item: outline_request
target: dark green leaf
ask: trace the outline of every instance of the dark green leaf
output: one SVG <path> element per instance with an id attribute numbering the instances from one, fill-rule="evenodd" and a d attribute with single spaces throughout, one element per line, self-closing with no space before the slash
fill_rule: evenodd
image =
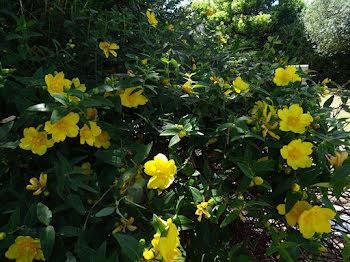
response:
<path id="1" fill-rule="evenodd" d="M 323 105 L 323 107 L 330 107 L 330 106 L 332 103 L 334 99 L 334 95 L 331 96 L 331 97 L 327 99 Z"/>
<path id="2" fill-rule="evenodd" d="M 197 188 L 190 186 L 189 187 L 189 188 L 192 194 L 194 201 L 198 203 L 201 203 L 203 200 L 204 199 L 202 194 Z"/>
<path id="3" fill-rule="evenodd" d="M 43 203 L 39 202 L 37 205 L 37 217 L 41 223 L 42 222 L 45 226 L 48 226 L 50 224 L 52 217 L 52 213 L 50 209 L 45 205 Z"/>
<path id="4" fill-rule="evenodd" d="M 5 124 L 0 127 L 0 140 L 1 140 L 6 137 L 7 133 L 8 134 L 12 127 L 14 123 L 14 121 L 10 121 L 12 122 L 9 122 Z"/>
<path id="5" fill-rule="evenodd" d="M 119 245 L 120 245 L 122 254 L 126 257 L 132 261 L 139 261 L 141 258 L 142 252 L 142 248 L 137 240 L 133 237 L 129 235 L 120 233 L 115 233 L 117 234 L 113 234 L 114 238 L 117 240 Z"/>
<path id="6" fill-rule="evenodd" d="M 236 208 L 228 215 L 227 215 L 220 225 L 220 228 L 222 228 L 226 226 L 236 219 L 239 215 L 240 214 L 240 210 Z"/>
<path id="7" fill-rule="evenodd" d="M 66 106 L 68 106 L 69 102 L 68 98 L 67 97 L 63 95 L 58 93 L 55 93 L 51 95 L 59 102 L 63 105 Z"/>
<path id="8" fill-rule="evenodd" d="M 97 212 L 95 216 L 98 217 L 102 217 L 110 215 L 115 211 L 115 207 L 107 207 L 102 209 L 98 212 Z"/>
<path id="9" fill-rule="evenodd" d="M 153 143 L 152 141 L 150 144 L 146 145 L 140 145 L 140 143 L 137 147 L 137 152 L 134 158 L 134 162 L 137 164 L 141 164 L 148 156 L 152 147 Z"/>
<path id="10" fill-rule="evenodd" d="M 43 253 L 46 261 L 49 261 L 54 245 L 55 241 L 55 231 L 53 227 L 54 226 L 48 226 L 44 228 L 43 228 L 40 233 L 40 240 Z"/>
<path id="11" fill-rule="evenodd" d="M 239 162 L 237 164 L 238 166 L 244 174 L 245 175 L 249 178 L 252 179 L 254 178 L 254 173 L 252 169 L 248 167 L 245 163 Z"/>

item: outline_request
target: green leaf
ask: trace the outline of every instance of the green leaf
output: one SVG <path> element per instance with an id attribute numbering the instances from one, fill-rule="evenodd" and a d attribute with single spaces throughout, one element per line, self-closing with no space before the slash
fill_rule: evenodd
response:
<path id="1" fill-rule="evenodd" d="M 170 62 L 174 67 L 178 69 L 179 67 L 179 66 L 176 60 L 172 58 Z"/>
<path id="2" fill-rule="evenodd" d="M 70 112 L 66 109 L 62 108 L 57 108 L 53 110 L 51 116 L 50 120 L 51 124 L 54 124 L 55 123 L 67 115 Z"/>
<path id="3" fill-rule="evenodd" d="M 193 220 L 190 219 L 182 215 L 179 215 L 174 218 L 174 222 L 178 227 L 180 231 L 185 230 L 193 229 L 194 227 L 193 223 L 194 224 Z"/>
<path id="4" fill-rule="evenodd" d="M 200 203 L 202 202 L 204 198 L 202 194 L 197 188 L 190 186 L 189 187 L 189 188 L 192 194 L 193 198 L 195 202 Z"/>
<path id="5" fill-rule="evenodd" d="M 296 202 L 300 200 L 302 196 L 302 193 L 300 192 L 291 192 L 291 191 L 287 193 L 286 200 L 286 207 L 285 205 L 286 213 L 287 213 L 292 209 Z"/>
<path id="6" fill-rule="evenodd" d="M 227 215 L 220 225 L 220 228 L 222 228 L 226 226 L 236 219 L 239 215 L 240 214 L 240 210 L 236 208 L 228 215 Z"/>
<path id="7" fill-rule="evenodd" d="M 114 105 L 109 99 L 99 96 L 95 96 L 87 100 L 81 101 L 79 104 L 84 107 L 113 107 Z"/>
<path id="8" fill-rule="evenodd" d="M 241 162 L 238 162 L 237 164 L 238 166 L 244 174 L 245 175 L 249 178 L 252 179 L 254 178 L 254 173 L 252 169 L 248 167 L 245 163 Z"/>
<path id="9" fill-rule="evenodd" d="M 9 132 L 13 126 L 14 122 L 15 121 L 10 121 L 12 122 L 9 122 L 5 124 L 0 127 L 0 140 L 1 140 L 6 137 L 6 136 Z"/>
<path id="10" fill-rule="evenodd" d="M 26 109 L 27 111 L 38 112 L 52 112 L 53 110 L 58 108 L 58 105 L 53 103 L 41 103 L 39 104 L 38 104 L 31 106 Z"/>
<path id="11" fill-rule="evenodd" d="M 332 103 L 334 99 L 334 95 L 331 96 L 331 97 L 327 99 L 323 105 L 323 107 L 330 107 L 330 106 Z"/>
<path id="12" fill-rule="evenodd" d="M 97 212 L 95 216 L 98 217 L 102 217 L 110 215 L 115 211 L 115 207 L 107 207 L 102 209 L 98 212 Z"/>
<path id="13" fill-rule="evenodd" d="M 64 226 L 58 229 L 57 235 L 60 235 L 64 237 L 74 237 L 79 236 L 82 231 L 82 229 L 77 227 L 69 226 Z"/>
<path id="14" fill-rule="evenodd" d="M 117 234 L 113 234 L 113 236 L 118 242 L 121 248 L 121 253 L 126 257 L 130 259 L 130 261 L 139 261 L 141 258 L 142 252 L 142 248 L 137 240 L 133 237 L 129 235 L 120 233 L 115 233 Z"/>
<path id="15" fill-rule="evenodd" d="M 350 174 L 350 165 L 342 165 L 344 166 L 337 167 L 334 174 L 331 179 L 331 183 L 334 184 L 347 178 Z"/>
<path id="16" fill-rule="evenodd" d="M 181 139 L 180 139 L 178 135 L 174 135 L 176 136 L 173 136 L 169 143 L 169 148 L 171 148 L 171 147 L 179 142 L 180 142 Z"/>
<path id="17" fill-rule="evenodd" d="M 41 223 L 42 222 L 44 225 L 48 226 L 50 224 L 52 217 L 52 213 L 50 209 L 45 205 L 43 203 L 39 202 L 37 205 L 37 217 Z"/>
<path id="18" fill-rule="evenodd" d="M 55 241 L 55 231 L 53 226 L 47 226 L 40 231 L 40 237 L 41 247 L 46 261 L 49 261 L 54 245 Z"/>
<path id="19" fill-rule="evenodd" d="M 347 262 L 349 257 L 350 257 L 350 245 L 346 245 L 343 250 L 342 254 L 343 258 L 343 262 Z"/>
<path id="20" fill-rule="evenodd" d="M 69 206 L 78 212 L 79 214 L 84 215 L 85 213 L 85 209 L 83 203 L 78 195 L 72 194 L 70 194 L 67 199 L 66 201 L 68 205 Z"/>
<path id="21" fill-rule="evenodd" d="M 169 63 L 169 60 L 167 58 L 163 57 L 162 59 L 161 57 L 161 61 L 167 64 Z"/>
<path id="22" fill-rule="evenodd" d="M 53 95 L 52 93 L 52 97 L 53 97 L 59 102 L 63 105 L 66 106 L 68 106 L 69 102 L 68 98 L 63 95 L 58 93 L 54 93 Z"/>
<path id="23" fill-rule="evenodd" d="M 148 156 L 152 147 L 153 143 L 152 141 L 151 143 L 147 145 L 143 145 L 139 144 L 137 146 L 137 152 L 134 158 L 134 162 L 137 164 L 141 164 Z"/>
<path id="24" fill-rule="evenodd" d="M 109 150 L 105 150 L 99 151 L 94 154 L 96 158 L 97 158 L 103 162 L 110 164 L 114 166 L 119 167 L 121 166 L 123 157 L 124 155 L 121 149 L 107 149 Z"/>
<path id="25" fill-rule="evenodd" d="M 66 254 L 66 258 L 67 258 L 65 262 L 77 262 L 76 258 L 74 256 L 71 252 L 68 251 Z"/>

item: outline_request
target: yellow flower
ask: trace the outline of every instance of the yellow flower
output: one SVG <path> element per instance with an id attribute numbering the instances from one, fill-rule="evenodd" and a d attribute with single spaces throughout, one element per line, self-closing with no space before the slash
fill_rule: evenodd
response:
<path id="1" fill-rule="evenodd" d="M 218 37 L 220 41 L 224 44 L 228 43 L 227 42 L 227 40 L 221 35 L 218 36 Z"/>
<path id="2" fill-rule="evenodd" d="M 182 255 L 181 251 L 177 248 L 180 244 L 180 242 L 178 238 L 179 233 L 175 225 L 172 222 L 170 218 L 170 223 L 168 219 L 168 223 L 169 227 L 166 237 L 161 237 L 159 240 L 158 247 L 160 254 L 160 255 L 163 259 L 164 262 L 173 262 L 175 258 L 180 258 Z"/>
<path id="3" fill-rule="evenodd" d="M 292 187 L 292 191 L 298 192 L 299 190 L 300 192 L 300 186 L 298 184 L 294 183 Z"/>
<path id="4" fill-rule="evenodd" d="M 120 93 L 121 103 L 122 105 L 130 108 L 134 107 L 136 108 L 140 105 L 145 105 L 148 101 L 148 99 L 144 96 L 142 94 L 144 90 L 141 86 L 136 86 L 138 87 L 134 87 L 128 88 L 124 90 Z M 138 91 L 134 92 L 132 92 L 136 89 L 140 89 Z"/>
<path id="5" fill-rule="evenodd" d="M 298 222 L 299 226 L 299 230 L 303 237 L 307 239 L 311 238 L 316 232 L 321 234 L 323 233 L 327 233 L 331 232 L 331 223 L 328 221 L 334 219 L 336 213 L 332 210 L 328 208 L 323 208 L 320 206 L 315 206 L 310 209 L 303 212 L 300 216 Z"/>
<path id="6" fill-rule="evenodd" d="M 108 44 L 110 43 L 107 42 L 100 42 L 99 44 L 99 48 L 103 51 L 107 59 L 109 57 L 109 53 L 111 53 L 115 58 L 117 55 L 117 53 L 113 50 L 117 50 L 121 48 L 115 43 Z"/>
<path id="7" fill-rule="evenodd" d="M 205 14 L 207 17 L 210 16 L 212 16 L 214 14 L 210 8 L 208 9 L 207 10 Z"/>
<path id="8" fill-rule="evenodd" d="M 199 222 L 201 222 L 202 216 L 204 214 L 206 218 L 210 218 L 211 215 L 210 215 L 206 209 L 208 205 L 208 202 L 203 202 L 197 205 L 197 209 L 195 213 L 195 214 L 199 216 L 198 219 Z"/>
<path id="9" fill-rule="evenodd" d="M 111 144 L 110 141 L 111 138 L 107 131 L 102 131 L 100 135 L 95 138 L 94 146 L 98 148 L 101 148 L 101 146 L 105 149 L 109 148 Z"/>
<path id="10" fill-rule="evenodd" d="M 30 185 L 27 185 L 26 188 L 28 190 L 34 190 L 33 195 L 38 195 L 42 193 L 44 188 L 46 187 L 47 181 L 47 174 L 45 174 L 41 173 L 39 178 L 39 182 L 37 178 L 33 177 L 30 180 Z"/>
<path id="11" fill-rule="evenodd" d="M 96 121 L 98 116 L 98 112 L 96 108 L 87 108 L 87 112 L 86 117 L 88 120 Z"/>
<path id="12" fill-rule="evenodd" d="M 77 124 L 79 121 L 79 115 L 76 113 L 70 112 L 70 113 L 58 121 L 54 124 L 53 124 L 49 121 L 48 120 L 45 124 L 45 128 L 44 128 L 47 133 L 52 135 L 52 139 L 56 142 L 64 141 L 65 140 L 67 136 L 72 138 L 77 136 L 79 132 L 79 126 L 78 128 Z"/>
<path id="13" fill-rule="evenodd" d="M 312 208 L 312 206 L 306 201 L 302 201 L 297 201 L 291 210 L 286 214 L 285 209 L 285 204 L 279 204 L 277 207 L 278 213 L 281 215 L 285 215 L 286 217 L 287 223 L 291 226 L 295 226 L 301 214 L 306 210 L 308 210 Z"/>
<path id="14" fill-rule="evenodd" d="M 86 170 L 81 172 L 81 174 L 87 175 L 91 175 L 93 172 L 92 168 L 91 170 L 91 164 L 89 162 L 85 162 L 80 166 L 74 166 L 73 168 L 74 170 L 79 169 L 86 169 Z"/>
<path id="15" fill-rule="evenodd" d="M 256 177 L 255 176 L 253 180 L 255 185 L 259 185 L 263 184 L 264 181 L 261 177 L 257 176 Z"/>
<path id="16" fill-rule="evenodd" d="M 292 104 L 289 108 L 285 108 L 282 110 L 278 110 L 278 115 L 281 120 L 279 129 L 286 132 L 290 131 L 301 134 L 305 132 L 306 131 L 306 127 L 310 125 L 313 120 L 312 116 L 308 113 L 303 113 L 303 109 L 297 104 Z"/>
<path id="17" fill-rule="evenodd" d="M 168 160 L 166 156 L 160 153 L 154 157 L 154 160 L 147 161 L 144 166 L 144 171 L 147 175 L 152 176 L 149 181 L 147 185 L 148 188 L 158 189 L 156 188 L 164 189 L 168 188 L 173 182 L 174 180 L 174 176 L 176 173 L 177 169 L 174 160 Z"/>
<path id="18" fill-rule="evenodd" d="M 51 96 L 55 93 L 61 94 L 66 96 L 66 95 L 63 90 L 65 85 L 68 89 L 69 89 L 72 83 L 70 80 L 64 78 L 64 74 L 62 71 L 54 76 L 51 74 L 46 75 L 45 77 L 45 81 L 47 85 L 48 89 L 48 93 L 49 92 Z"/>
<path id="19" fill-rule="evenodd" d="M 297 81 L 301 81 L 301 79 L 298 74 L 294 73 L 296 72 L 296 67 L 294 66 L 289 66 L 285 69 L 281 68 L 277 68 L 275 71 L 275 77 L 273 78 L 273 82 L 278 86 L 285 86 L 289 84 L 289 82 L 293 82 L 293 83 Z"/>
<path id="20" fill-rule="evenodd" d="M 192 71 L 196 71 L 197 67 L 196 64 L 193 64 L 192 67 Z"/>
<path id="21" fill-rule="evenodd" d="M 39 129 L 41 125 L 39 125 L 36 129 L 33 127 L 25 128 L 23 132 L 24 137 L 20 141 L 19 147 L 25 150 L 31 150 L 34 154 L 43 155 L 48 151 L 46 150 L 54 145 L 54 140 L 52 139 L 48 139 L 47 136 L 47 132 L 43 131 L 44 132 L 38 132 L 38 128 Z"/>
<path id="22" fill-rule="evenodd" d="M 189 79 L 183 86 L 184 91 L 189 94 L 192 94 L 193 92 L 193 90 L 191 86 L 191 82 Z"/>
<path id="23" fill-rule="evenodd" d="M 335 156 L 333 156 L 329 154 L 326 155 L 327 160 L 329 161 L 331 165 L 339 167 L 342 166 L 343 162 L 348 158 L 348 152 L 344 151 L 340 152 L 335 152 Z"/>
<path id="24" fill-rule="evenodd" d="M 236 93 L 240 93 L 244 94 L 248 92 L 249 90 L 249 84 L 247 84 L 247 83 L 243 81 L 241 77 L 237 77 L 233 82 L 234 89 Z"/>
<path id="25" fill-rule="evenodd" d="M 73 85 L 74 83 L 75 89 L 82 91 L 83 92 L 87 91 L 86 90 L 86 88 L 85 84 L 81 84 L 79 78 L 73 78 L 72 81 Z"/>
<path id="26" fill-rule="evenodd" d="M 96 137 L 100 135 L 102 131 L 100 127 L 98 127 L 96 123 L 91 121 L 89 121 L 90 129 L 85 123 L 84 125 L 80 130 L 80 144 L 84 144 L 85 142 L 92 147 L 96 140 Z"/>
<path id="27" fill-rule="evenodd" d="M 167 29 L 168 29 L 168 30 L 173 32 L 174 30 L 174 26 L 171 24 L 170 24 Z"/>
<path id="28" fill-rule="evenodd" d="M 41 249 L 41 245 L 40 240 L 34 240 L 32 237 L 28 236 L 18 236 L 15 241 L 15 243 L 11 245 L 5 254 L 5 257 L 9 259 L 14 259 L 18 262 L 31 262 L 34 260 L 32 259 L 45 261 L 45 259 L 43 253 Z"/>
<path id="29" fill-rule="evenodd" d="M 142 62 L 141 63 L 144 65 L 146 65 L 148 61 L 148 59 L 144 59 L 140 61 Z"/>
<path id="30" fill-rule="evenodd" d="M 127 220 L 124 218 L 120 218 L 121 224 L 112 231 L 112 234 L 116 233 L 121 231 L 125 233 L 127 229 L 131 231 L 135 231 L 137 228 L 137 227 L 132 225 L 134 221 L 134 219 L 135 218 L 131 217 Z"/>
<path id="31" fill-rule="evenodd" d="M 312 159 L 307 155 L 309 155 L 313 152 L 312 147 L 312 143 L 308 142 L 302 142 L 301 139 L 296 139 L 298 140 L 294 140 L 287 145 L 283 146 L 283 148 L 279 150 L 281 154 L 284 159 L 287 159 L 287 164 L 295 170 L 299 168 L 304 168 L 311 167 L 312 163 Z"/>
<path id="32" fill-rule="evenodd" d="M 154 12 L 146 11 L 146 15 L 148 18 L 149 25 L 150 24 L 154 27 L 156 27 L 158 23 L 157 19 L 155 18 L 155 14 Z"/>

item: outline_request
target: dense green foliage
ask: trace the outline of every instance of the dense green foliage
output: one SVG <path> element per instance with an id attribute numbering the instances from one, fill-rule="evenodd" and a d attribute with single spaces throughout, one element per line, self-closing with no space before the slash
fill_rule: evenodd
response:
<path id="1" fill-rule="evenodd" d="M 316 44 L 317 51 L 323 54 L 330 55 L 340 53 L 350 53 L 350 2 L 346 0 L 313 0 L 303 14 L 303 19 L 307 33 L 311 41 Z"/>
<path id="2" fill-rule="evenodd" d="M 47 261 L 128 262 L 145 261 L 141 252 L 152 247 L 151 242 L 156 232 L 165 240 L 171 232 L 161 221 L 171 218 L 180 233 L 180 244 L 170 240 L 181 252 L 186 261 L 261 261 L 281 256 L 279 261 L 322 260 L 320 249 L 330 235 L 322 228 L 310 237 L 304 238 L 295 225 L 288 224 L 284 215 L 275 208 L 284 202 L 287 214 L 299 200 L 305 201 L 334 215 L 337 222 L 341 221 L 327 195 L 333 190 L 338 198 L 349 186 L 350 160 L 346 159 L 341 165 L 331 164 L 324 155 L 349 150 L 349 132 L 345 131 L 346 119 L 331 118 L 333 95 L 322 106 L 320 97 L 328 92 L 326 84 L 315 81 L 301 70 L 287 65 L 296 63 L 280 52 L 283 42 L 270 36 L 261 49 L 247 51 L 232 42 L 222 30 L 221 34 L 209 24 L 203 23 L 203 12 L 188 16 L 189 11 L 175 8 L 179 1 L 147 1 L 43 1 L 9 2 L 0 8 L 0 55 L 2 64 L 0 68 L 0 197 L 3 203 L 0 207 L 0 252 L 1 260 L 19 236 L 30 236 L 41 241 L 41 248 Z M 39 155 L 26 145 L 35 147 L 43 141 L 25 139 L 37 131 L 45 136 L 45 143 L 57 136 L 54 132 L 46 134 L 52 125 L 63 134 L 67 130 L 56 125 L 69 114 L 79 118 L 71 125 L 80 132 L 65 136 Z M 161 165 L 154 172 L 146 171 L 152 160 L 159 152 L 175 162 L 177 173 L 169 185 L 152 189 L 149 185 L 154 176 L 165 176 L 170 168 Z M 282 113 L 292 104 L 303 110 L 306 124 L 296 124 L 302 131 L 282 130 Z M 296 156 L 283 157 L 281 150 L 294 140 L 313 148 L 299 168 L 291 168 L 290 159 L 298 157 L 311 149 L 298 148 Z M 83 141 L 84 130 L 98 126 L 110 135 L 103 147 L 95 141 L 89 145 Z M 36 196 L 31 189 L 42 172 L 47 174 L 47 183 L 42 182 Z M 80 85 L 55 82 L 63 73 L 67 81 L 78 77 L 85 90 Z M 101 42 L 115 43 L 116 57 L 110 50 L 101 48 Z M 198 221 L 198 204 L 208 203 L 202 219 Z M 123 100 L 131 87 L 137 87 L 130 95 L 140 99 Z M 286 76 L 277 76 L 285 68 L 294 72 Z M 349 110 L 344 97 L 338 109 Z M 328 220 L 317 216 L 312 218 L 328 226 Z M 147 18 L 147 11 L 154 11 L 154 20 Z M 99 111 L 96 116 L 89 115 L 91 107 Z M 130 107 L 136 100 L 140 102 L 137 107 Z M 344 262 L 349 255 L 344 251 Z"/>

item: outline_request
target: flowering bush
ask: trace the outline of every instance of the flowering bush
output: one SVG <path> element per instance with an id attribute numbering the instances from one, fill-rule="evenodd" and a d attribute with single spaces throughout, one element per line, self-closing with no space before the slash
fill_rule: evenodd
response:
<path id="1" fill-rule="evenodd" d="M 160 10 L 135 7 L 120 13 L 112 21 L 118 24 L 112 31 L 89 40 L 95 48 L 88 49 L 99 66 L 94 74 L 76 74 L 83 69 L 67 70 L 63 67 L 38 69 L 32 77 L 13 74 L 1 91 L 8 105 L 15 104 L 15 117 L 4 119 L 0 128 L 1 174 L 0 178 L 2 206 L 0 251 L 5 257 L 19 261 L 45 260 L 50 261 L 257 261 L 276 257 L 284 261 L 321 258 L 333 221 L 342 222 L 328 197 L 333 190 L 338 198 L 349 185 L 348 175 L 350 163 L 347 157 L 348 144 L 344 127 L 346 120 L 331 118 L 333 96 L 321 105 L 325 84 L 315 82 L 299 69 L 288 65 L 287 59 L 275 52 L 277 41 L 271 38 L 262 51 L 240 51 L 230 44 L 230 39 L 224 42 L 191 19 Z M 265 238 L 259 252 L 252 251 L 258 240 L 257 235 Z M 77 41 L 75 49 L 84 51 Z M 90 34 L 99 34 L 98 26 Z M 22 91 L 12 99 L 17 89 Z M 301 83 L 303 77 L 308 84 Z"/>

